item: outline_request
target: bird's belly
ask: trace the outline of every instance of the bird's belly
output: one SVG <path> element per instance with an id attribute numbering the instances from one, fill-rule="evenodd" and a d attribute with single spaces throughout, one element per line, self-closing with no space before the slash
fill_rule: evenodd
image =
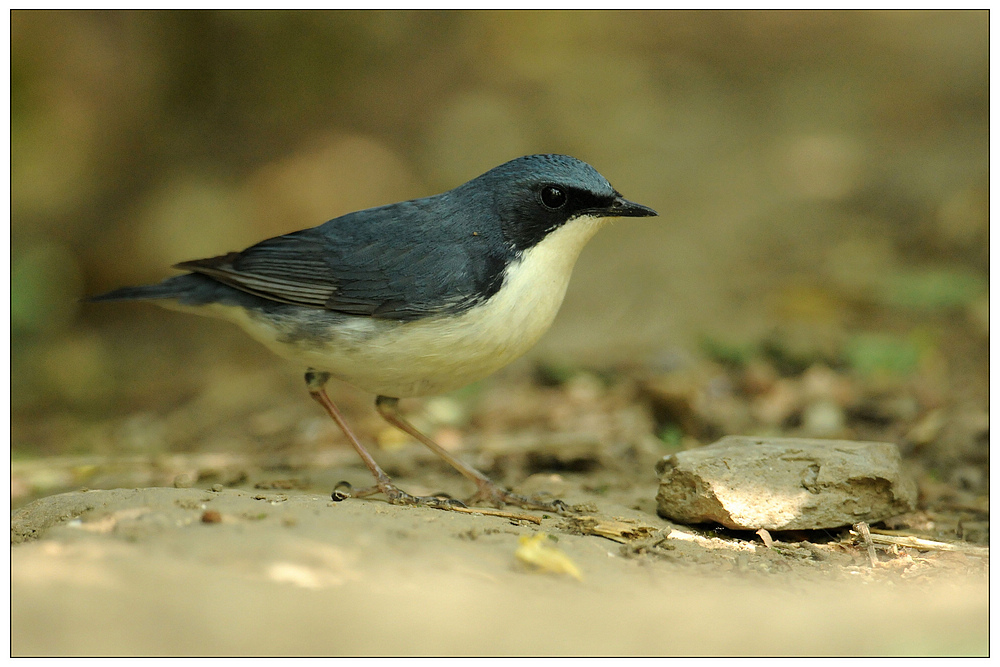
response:
<path id="1" fill-rule="evenodd" d="M 278 354 L 313 369 L 329 372 L 335 377 L 372 393 L 399 398 L 448 392 L 483 378 L 523 355 L 549 327 L 563 298 L 561 289 L 558 294 L 541 295 L 540 299 L 513 304 L 500 293 L 485 303 L 454 316 L 438 316 L 407 322 L 329 315 L 326 325 L 315 321 L 323 311 L 317 311 L 313 321 L 304 329 L 300 318 L 289 319 L 229 308 L 217 313 L 241 325 L 245 330 Z"/>
<path id="2" fill-rule="evenodd" d="M 448 392 L 488 376 L 522 355 L 532 346 L 550 325 L 558 306 L 545 311 L 499 313 L 496 304 L 472 309 L 457 317 L 439 317 L 404 323 L 379 324 L 374 332 L 356 345 L 342 337 L 327 346 L 302 351 L 312 367 L 330 372 L 336 377 L 375 394 L 397 397 L 404 397 Z"/>

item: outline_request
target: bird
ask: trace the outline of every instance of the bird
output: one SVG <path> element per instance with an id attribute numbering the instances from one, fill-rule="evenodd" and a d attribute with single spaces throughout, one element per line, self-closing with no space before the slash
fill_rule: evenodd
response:
<path id="1" fill-rule="evenodd" d="M 610 219 L 656 216 L 654 209 L 625 199 L 592 165 L 559 153 L 518 157 L 444 193 L 348 213 L 314 227 L 266 239 L 240 252 L 178 263 L 174 268 L 186 271 L 155 284 L 122 288 L 87 298 L 92 302 L 152 301 L 165 307 L 230 320 L 275 353 L 306 368 L 305 379 L 309 393 L 335 421 L 375 479 L 375 486 L 361 490 L 334 490 L 334 500 L 383 494 L 390 504 L 454 508 L 479 503 L 564 512 L 563 501 L 517 495 L 447 451 L 404 419 L 398 408 L 399 399 L 447 393 L 488 376 L 527 352 L 551 325 L 562 302 L 577 258 L 591 237 Z M 449 497 L 412 495 L 399 488 L 356 436 L 324 388 L 332 377 L 375 395 L 375 410 L 390 424 L 420 441 L 476 485 L 476 492 L 464 502 Z"/>

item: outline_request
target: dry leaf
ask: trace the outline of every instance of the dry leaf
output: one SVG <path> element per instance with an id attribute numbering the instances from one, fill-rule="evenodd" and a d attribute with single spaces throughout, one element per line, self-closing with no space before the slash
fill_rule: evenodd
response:
<path id="1" fill-rule="evenodd" d="M 547 544 L 549 537 L 546 533 L 537 533 L 532 536 L 522 536 L 518 539 L 520 545 L 515 552 L 516 558 L 525 563 L 534 566 L 540 571 L 561 574 L 567 574 L 582 582 L 582 575 L 579 569 L 567 555 L 560 550 Z"/>
<path id="2" fill-rule="evenodd" d="M 621 543 L 625 543 L 632 540 L 647 538 L 658 530 L 648 526 L 639 525 L 636 521 L 628 519 L 608 519 L 591 516 L 568 517 L 561 527 L 575 533 L 600 536 Z"/>

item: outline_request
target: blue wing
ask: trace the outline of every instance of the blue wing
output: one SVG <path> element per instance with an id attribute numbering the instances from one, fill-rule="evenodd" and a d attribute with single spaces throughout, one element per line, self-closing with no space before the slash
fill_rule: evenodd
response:
<path id="1" fill-rule="evenodd" d="M 502 282 L 505 263 L 504 245 L 497 235 L 468 224 L 467 212 L 449 211 L 448 200 L 439 195 L 345 215 L 317 227 L 265 240 L 241 252 L 181 263 L 176 266 L 211 278 L 230 287 L 273 301 L 336 311 L 354 315 L 406 320 L 437 313 L 462 311 L 496 293 Z M 437 218 L 433 221 L 428 218 L 432 209 Z"/>

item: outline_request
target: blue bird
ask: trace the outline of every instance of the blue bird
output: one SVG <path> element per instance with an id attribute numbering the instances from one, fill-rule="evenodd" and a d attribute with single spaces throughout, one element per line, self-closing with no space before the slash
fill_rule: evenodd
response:
<path id="1" fill-rule="evenodd" d="M 477 485 L 470 501 L 554 511 L 565 511 L 564 503 L 520 496 L 500 486 L 447 451 L 407 422 L 398 411 L 398 399 L 449 392 L 489 375 L 525 353 L 550 326 L 562 302 L 574 264 L 587 241 L 611 218 L 656 216 L 655 210 L 626 200 L 591 165 L 566 155 L 544 154 L 517 158 L 443 194 L 349 213 L 312 228 L 265 240 L 240 252 L 175 265 L 188 272 L 153 285 L 123 288 L 89 299 L 93 301 L 156 300 L 166 307 L 232 320 L 274 352 L 307 368 L 307 389 L 337 423 L 376 479 L 375 487 L 341 496 L 383 493 L 391 503 L 448 507 L 465 506 L 458 500 L 413 496 L 398 488 L 352 432 L 324 389 L 331 376 L 377 395 L 376 409 L 388 422 L 422 442 Z"/>

